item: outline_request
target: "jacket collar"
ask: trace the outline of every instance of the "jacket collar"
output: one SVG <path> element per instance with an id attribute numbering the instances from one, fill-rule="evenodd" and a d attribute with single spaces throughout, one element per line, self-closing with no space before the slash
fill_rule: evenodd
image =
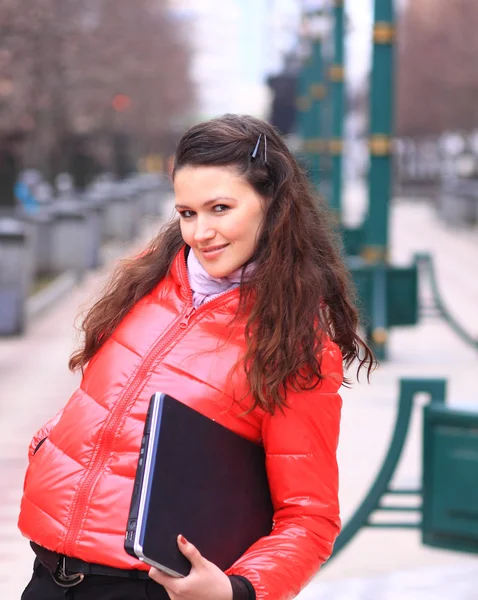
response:
<path id="1" fill-rule="evenodd" d="M 189 248 L 185 243 L 172 261 L 170 272 L 171 276 L 180 289 L 182 297 L 192 305 L 193 301 L 193 293 L 189 281 L 187 266 L 187 261 L 186 252 Z M 230 291 L 224 298 L 224 302 L 230 303 L 229 302 L 234 299 L 237 303 L 239 299 L 239 293 L 234 294 L 233 292 L 239 288 L 236 288 Z M 216 303 L 213 304 L 217 307 Z"/>
<path id="2" fill-rule="evenodd" d="M 171 266 L 171 275 L 176 284 L 181 288 L 182 295 L 187 298 L 192 300 L 192 291 L 189 282 L 187 271 L 187 265 L 186 252 L 187 246 L 184 244 L 173 260 Z"/>

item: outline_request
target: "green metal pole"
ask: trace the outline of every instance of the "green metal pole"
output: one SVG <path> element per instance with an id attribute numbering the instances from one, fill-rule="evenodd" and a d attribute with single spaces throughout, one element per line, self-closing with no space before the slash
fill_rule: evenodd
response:
<path id="1" fill-rule="evenodd" d="M 394 75 L 394 58 L 395 18 L 393 0 L 375 0 L 373 59 L 371 82 L 370 121 L 370 139 L 369 143 L 371 156 L 369 178 L 369 206 L 367 219 L 365 225 L 364 245 L 362 251 L 363 258 L 370 263 L 383 262 L 387 260 L 389 208 L 391 193 L 392 172 L 391 139 L 393 124 Z"/>
<path id="2" fill-rule="evenodd" d="M 337 217 L 337 221 L 341 223 L 342 201 L 342 164 L 343 142 L 344 107 L 344 59 L 345 49 L 344 26 L 344 0 L 334 0 L 333 16 L 334 20 L 334 59 L 333 63 L 329 69 L 329 78 L 331 82 L 332 106 L 332 137 L 329 143 L 329 150 L 332 162 L 332 187 L 330 201 L 330 207 Z"/>
<path id="3" fill-rule="evenodd" d="M 333 135 L 333 96 L 332 83 L 330 78 L 331 70 L 334 64 L 334 41 L 332 29 L 324 40 L 323 47 L 323 67 L 326 74 L 326 93 L 323 104 L 322 119 L 323 135 L 325 140 L 322 158 L 322 170 L 323 178 L 321 192 L 331 207 L 332 202 L 332 190 L 333 186 L 332 177 L 332 163 L 331 150 Z M 329 4 L 325 10 L 324 14 L 328 19 L 332 19 L 333 15 Z"/>
<path id="4" fill-rule="evenodd" d="M 311 73 L 309 87 L 309 96 L 311 104 L 310 112 L 311 116 L 310 124 L 311 130 L 311 135 L 309 141 L 311 168 L 311 179 L 316 188 L 319 189 L 321 182 L 321 163 L 320 156 L 323 151 L 324 141 L 321 136 L 322 132 L 322 125 L 321 120 L 323 100 L 325 96 L 325 89 L 323 73 L 322 56 L 322 41 L 320 36 L 316 35 L 312 40 L 311 67 Z"/>
<path id="5" fill-rule="evenodd" d="M 309 77 L 310 73 L 309 62 L 309 58 L 305 58 L 302 65 L 299 75 L 298 84 L 297 105 L 298 133 L 301 140 L 300 160 L 304 168 L 308 170 L 309 166 L 309 139 L 310 135 L 309 116 L 311 105 L 309 95 Z"/>

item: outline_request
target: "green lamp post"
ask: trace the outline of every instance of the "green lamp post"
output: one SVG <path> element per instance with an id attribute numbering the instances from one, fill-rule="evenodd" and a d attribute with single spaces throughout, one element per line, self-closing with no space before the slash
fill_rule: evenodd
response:
<path id="1" fill-rule="evenodd" d="M 301 53 L 304 58 L 302 68 L 299 75 L 298 94 L 298 114 L 299 134 L 302 140 L 302 146 L 306 160 L 304 160 L 311 183 L 317 188 L 322 188 L 324 167 L 321 158 L 326 146 L 326 141 L 323 136 L 323 106 L 327 91 L 325 83 L 322 52 L 324 33 L 324 12 L 322 8 L 323 0 L 317 0 L 312 7 L 307 8 L 303 15 L 303 35 L 301 41 Z"/>
<path id="2" fill-rule="evenodd" d="M 311 104 L 309 96 L 309 82 L 310 72 L 309 57 L 304 55 L 301 69 L 299 74 L 297 96 L 297 114 L 298 118 L 297 127 L 299 136 L 301 141 L 301 145 L 299 155 L 300 160 L 305 169 L 309 169 L 310 158 L 309 154 L 310 148 L 309 140 L 310 136 L 310 130 L 309 125 Z"/>
<path id="3" fill-rule="evenodd" d="M 344 105 L 344 56 L 345 50 L 344 21 L 344 0 L 334 0 L 333 13 L 333 63 L 329 68 L 328 75 L 330 83 L 332 110 L 332 136 L 329 142 L 329 152 L 331 159 L 331 193 L 329 201 L 331 209 L 337 215 L 337 221 L 341 223 L 342 201 L 342 165 L 343 143 Z"/>
<path id="4" fill-rule="evenodd" d="M 373 38 L 373 59 L 370 96 L 370 137 L 369 206 L 367 219 L 365 225 L 362 255 L 366 262 L 371 263 L 385 262 L 387 258 L 389 207 L 392 183 L 392 145 L 391 138 L 393 127 L 394 73 L 394 42 L 395 36 L 393 0 L 375 0 L 375 8 Z"/>
<path id="5" fill-rule="evenodd" d="M 312 182 L 318 190 L 321 183 L 321 155 L 324 149 L 324 141 L 321 135 L 321 128 L 322 106 L 326 93 L 326 88 L 324 84 L 322 57 L 322 39 L 320 31 L 315 31 L 311 33 L 311 62 L 310 73 L 309 96 L 311 105 L 310 112 L 310 123 L 311 133 L 309 143 L 311 162 L 310 174 Z"/>

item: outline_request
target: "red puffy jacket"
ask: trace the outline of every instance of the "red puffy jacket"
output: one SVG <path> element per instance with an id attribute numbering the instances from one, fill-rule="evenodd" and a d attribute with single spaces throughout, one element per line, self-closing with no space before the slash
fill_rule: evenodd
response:
<path id="1" fill-rule="evenodd" d="M 336 454 L 339 431 L 341 400 L 337 392 L 342 382 L 342 357 L 336 345 L 328 341 L 322 357 L 322 372 L 326 377 L 315 390 L 288 395 L 289 408 L 272 416 L 259 409 L 243 417 L 245 405 L 234 401 L 242 397 L 246 387 L 245 374 L 238 369 L 228 380 L 228 375 L 245 348 L 243 326 L 238 325 L 231 334 L 230 320 L 238 305 L 238 289 L 223 294 L 195 310 L 192 306 L 192 294 L 188 281 L 183 249 L 174 261 L 169 275 L 127 315 L 86 368 L 81 384 L 62 412 L 36 435 L 30 447 L 30 463 L 26 474 L 19 526 L 25 536 L 43 547 L 90 562 L 128 569 L 149 567 L 127 555 L 123 547 L 127 518 L 145 417 L 150 397 L 156 391 L 166 392 L 249 439 L 264 445 L 267 457 L 267 469 L 275 514 L 272 534 L 256 542 L 226 573 L 245 576 L 254 586 L 258 600 L 280 600 L 294 597 L 330 555 L 340 527 Z"/>

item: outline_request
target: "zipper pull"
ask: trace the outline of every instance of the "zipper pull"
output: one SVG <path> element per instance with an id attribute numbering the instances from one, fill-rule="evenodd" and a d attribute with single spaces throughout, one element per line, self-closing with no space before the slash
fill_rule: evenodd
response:
<path id="1" fill-rule="evenodd" d="M 189 322 L 191 316 L 195 313 L 196 309 L 196 308 L 192 306 L 188 308 L 188 309 L 184 315 L 180 323 L 180 328 L 185 329 L 187 326 Z"/>

